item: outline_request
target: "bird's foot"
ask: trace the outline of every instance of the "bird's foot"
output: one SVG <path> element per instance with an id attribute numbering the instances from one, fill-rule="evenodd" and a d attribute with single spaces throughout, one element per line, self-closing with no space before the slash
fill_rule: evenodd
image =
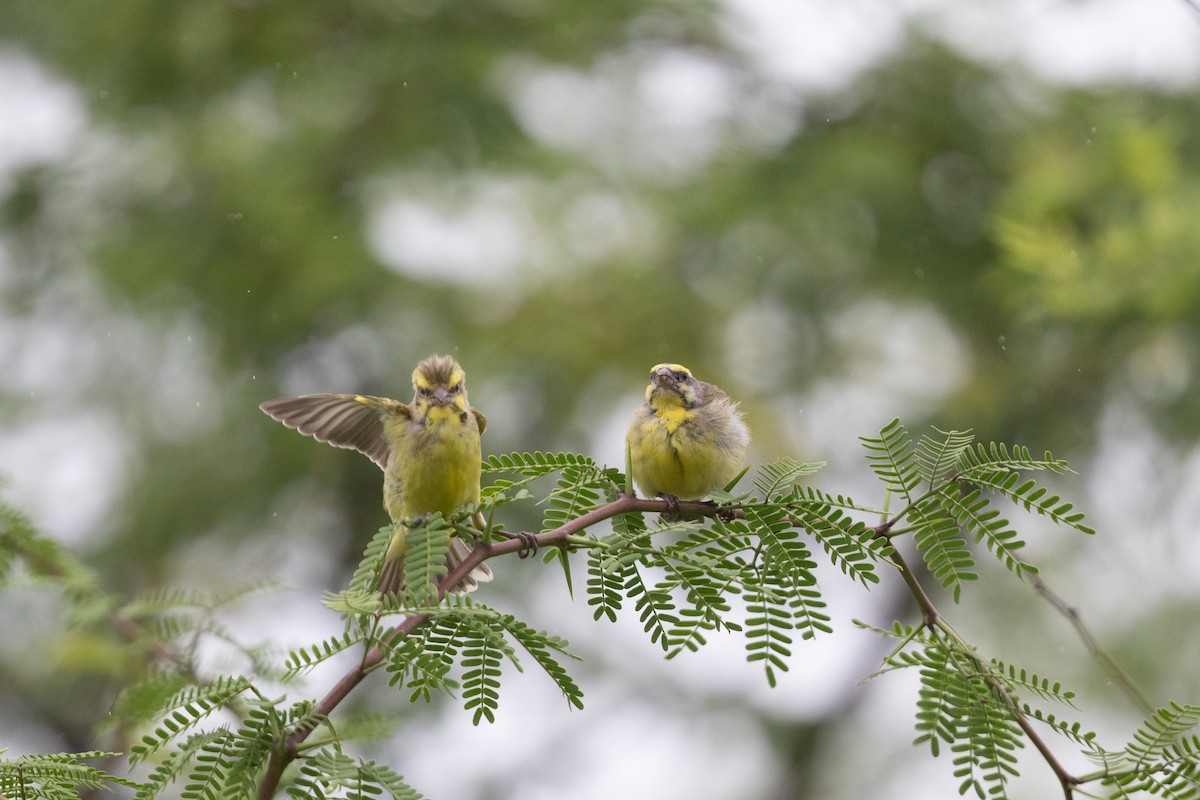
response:
<path id="1" fill-rule="evenodd" d="M 677 496 L 663 493 L 660 493 L 656 496 L 665 501 L 666 505 L 666 509 L 661 515 L 664 520 L 670 522 L 674 522 L 678 521 L 682 518 L 679 505 L 679 499 Z"/>
<path id="2" fill-rule="evenodd" d="M 498 534 L 510 540 L 515 539 L 520 540 L 522 544 L 521 548 L 517 552 L 519 558 L 524 559 L 536 553 L 539 548 L 539 545 L 536 534 L 528 532 L 520 532 L 512 533 L 498 530 Z"/>

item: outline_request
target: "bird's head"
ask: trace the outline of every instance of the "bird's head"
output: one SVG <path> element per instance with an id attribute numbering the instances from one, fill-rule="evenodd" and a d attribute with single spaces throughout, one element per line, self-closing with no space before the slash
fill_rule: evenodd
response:
<path id="1" fill-rule="evenodd" d="M 681 405 L 686 408 L 693 408 L 700 403 L 700 384 L 689 369 L 679 364 L 667 363 L 654 366 L 650 374 L 650 380 L 645 393 L 646 399 L 654 405 L 666 404 Z"/>
<path id="2" fill-rule="evenodd" d="M 469 408 L 465 384 L 465 372 L 453 357 L 434 355 L 421 361 L 413 372 L 412 379 L 414 391 L 413 405 L 423 411 L 436 408 L 451 408 L 456 413 L 464 413 Z"/>

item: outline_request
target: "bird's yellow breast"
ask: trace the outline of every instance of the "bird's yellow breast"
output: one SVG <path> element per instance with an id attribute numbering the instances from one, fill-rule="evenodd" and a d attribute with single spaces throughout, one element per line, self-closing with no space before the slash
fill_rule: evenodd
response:
<path id="1" fill-rule="evenodd" d="M 740 468 L 736 457 L 715 442 L 711 432 L 696 427 L 694 411 L 675 405 L 652 411 L 648 407 L 636 415 L 627 438 L 634 477 L 644 493 L 651 496 L 663 494 L 685 499 L 702 497 L 724 486 Z"/>
<path id="2" fill-rule="evenodd" d="M 680 404 L 672 404 L 667 406 L 655 409 L 654 416 L 657 421 L 651 419 L 651 424 L 657 424 L 671 434 L 675 433 L 682 424 L 694 417 L 694 413 Z"/>
<path id="3" fill-rule="evenodd" d="M 417 420 L 397 420 L 389 426 L 388 435 L 394 446 L 393 455 L 385 471 L 384 504 L 393 521 L 435 512 L 449 515 L 465 503 L 478 502 L 481 471 L 480 435 L 474 417 L 451 406 L 431 408 L 427 415 Z"/>

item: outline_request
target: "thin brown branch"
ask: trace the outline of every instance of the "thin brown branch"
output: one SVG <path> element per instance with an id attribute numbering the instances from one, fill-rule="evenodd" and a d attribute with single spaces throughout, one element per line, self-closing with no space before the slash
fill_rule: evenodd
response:
<path id="1" fill-rule="evenodd" d="M 1154 707 L 1128 676 L 1103 649 L 1094 635 L 1083 621 L 1077 610 L 1063 598 L 1048 587 L 1038 574 L 1031 574 L 1027 579 L 1037 592 L 1069 621 L 1074 628 L 1092 657 L 1100 663 L 1109 677 L 1147 717 L 1154 713 Z"/>
<path id="2" fill-rule="evenodd" d="M 333 712 L 358 684 L 386 658 L 387 650 L 429 621 L 429 613 L 408 616 L 383 636 L 384 644 L 369 651 L 359 663 L 342 677 L 319 702 L 310 720 L 298 726 L 280 741 L 273 751 L 258 791 L 258 800 L 270 800 L 276 792 L 283 772 L 320 721 Z M 900 552 L 894 549 L 891 559 L 921 611 L 926 627 L 939 630 L 952 637 L 970 657 L 1027 738 L 1056 776 L 1066 800 L 1072 800 L 1075 788 L 1084 781 L 1067 771 L 1000 680 L 940 612 Z M 651 513 L 668 511 L 667 501 L 622 495 L 615 500 L 591 511 L 556 529 L 535 535 L 538 546 L 569 546 L 568 538 L 598 523 L 624 513 Z M 1052 605 L 1070 619 L 1094 656 L 1103 662 L 1120 685 L 1145 709 L 1149 705 L 1132 684 L 1099 647 L 1076 613 L 1035 575 L 1032 583 Z M 486 542 L 479 545 L 438 584 L 438 596 L 443 598 L 448 588 L 459 584 L 467 574 L 488 559 L 522 551 L 527 545 L 520 537 L 499 542 Z M 745 516 L 741 509 L 722 509 L 710 502 L 684 501 L 678 503 L 677 512 L 707 516 Z M 870 529 L 880 539 L 889 540 L 895 536 L 894 523 L 903 516 L 903 512 Z"/>
<path id="3" fill-rule="evenodd" d="M 951 624 L 938 610 L 900 552 L 896 549 L 891 557 L 907 587 L 921 609 L 926 627 L 943 631 L 954 639 L 972 659 L 976 668 L 1004 703 L 1007 709 L 1030 742 L 1041 755 L 1057 778 L 1064 793 L 1065 800 L 1071 800 L 1075 786 L 1082 782 L 1064 767 L 1017 704 L 1002 682 L 998 679 Z M 886 530 L 877 530 L 877 536 L 888 538 Z"/>
<path id="4" fill-rule="evenodd" d="M 893 545 L 893 553 L 891 558 L 907 587 L 921 609 L 925 626 L 931 629 L 935 628 L 941 616 L 939 612 L 900 552 Z M 886 541 L 889 537 L 885 526 L 881 525 L 876 528 L 876 536 Z"/>
<path id="5" fill-rule="evenodd" d="M 388 649 L 430 620 L 430 614 L 415 614 L 404 619 L 383 636 L 384 645 L 371 649 L 356 666 L 341 677 L 317 705 L 311 718 L 294 729 L 279 741 L 273 749 L 257 793 L 258 800 L 268 800 L 275 795 L 282 775 L 288 764 L 296 758 L 300 747 L 322 719 L 326 718 L 374 668 L 384 661 Z M 553 530 L 537 534 L 535 538 L 539 547 L 563 545 L 567 538 L 605 520 L 629 512 L 664 512 L 669 509 L 666 500 L 640 498 L 633 495 L 621 495 L 615 500 L 597 508 Z M 438 597 L 443 598 L 450 587 L 457 586 L 469 572 L 488 559 L 521 551 L 527 546 L 521 539 L 515 538 L 496 543 L 486 542 L 479 545 L 438 583 Z M 718 514 L 718 506 L 712 502 L 694 501 L 681 501 L 677 503 L 679 511 L 710 516 Z"/>

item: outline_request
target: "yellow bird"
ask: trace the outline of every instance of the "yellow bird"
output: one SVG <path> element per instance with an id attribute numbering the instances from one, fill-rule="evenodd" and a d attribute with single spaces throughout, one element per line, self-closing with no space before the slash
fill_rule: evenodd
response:
<path id="1" fill-rule="evenodd" d="M 464 371 L 453 357 L 433 355 L 419 363 L 412 375 L 414 398 L 409 404 L 386 398 L 351 394 L 316 394 L 265 401 L 259 408 L 288 427 L 334 446 L 358 450 L 384 470 L 384 506 L 394 523 L 439 511 L 447 518 L 462 505 L 480 500 L 481 460 L 480 434 L 486 429 L 486 417 L 468 403 Z M 380 589 L 384 594 L 397 592 L 402 586 L 406 528 L 399 526 L 390 544 L 380 579 Z M 492 571 L 481 563 L 453 590 L 458 593 L 473 591 L 480 582 L 492 580 Z M 446 563 L 451 571 L 471 551 L 464 541 L 453 538 Z M 482 515 L 475 515 L 475 525 L 483 530 Z"/>
<path id="2" fill-rule="evenodd" d="M 686 366 L 670 363 L 653 366 L 645 393 L 645 401 L 633 414 L 626 436 L 633 476 L 646 496 L 660 496 L 669 500 L 701 498 L 727 485 L 741 470 L 751 435 L 738 410 L 737 404 L 715 385 L 697 380 Z"/>

